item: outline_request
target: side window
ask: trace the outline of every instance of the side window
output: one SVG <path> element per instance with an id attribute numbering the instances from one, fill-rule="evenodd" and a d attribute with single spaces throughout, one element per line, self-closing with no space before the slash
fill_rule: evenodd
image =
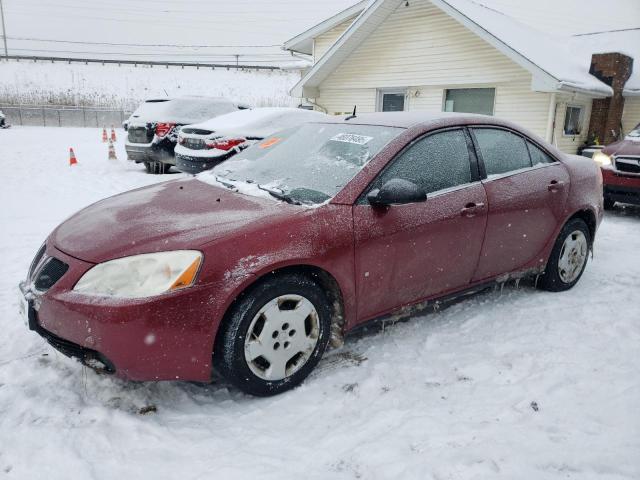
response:
<path id="1" fill-rule="evenodd" d="M 422 187 L 429 193 L 471 182 L 471 171 L 469 155 L 465 136 L 463 130 L 451 130 L 430 135 L 417 141 L 397 157 L 389 167 L 383 171 L 374 184 L 374 188 L 379 188 L 388 181 L 394 178 L 399 178 L 411 181 Z"/>
<path id="2" fill-rule="evenodd" d="M 511 132 L 505 130 L 489 128 L 474 128 L 474 132 L 477 142 L 485 167 L 488 176 L 501 174 L 520 169 L 531 167 L 531 162 L 525 142 L 521 137 Z"/>
<path id="3" fill-rule="evenodd" d="M 542 150 L 531 142 L 527 142 L 528 147 L 530 152 L 533 166 L 540 164 L 546 164 L 553 163 L 556 161 Z"/>

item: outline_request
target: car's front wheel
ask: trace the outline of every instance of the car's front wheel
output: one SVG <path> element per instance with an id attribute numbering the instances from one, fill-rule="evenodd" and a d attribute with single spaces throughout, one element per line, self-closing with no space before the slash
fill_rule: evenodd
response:
<path id="1" fill-rule="evenodd" d="M 563 291 L 572 288 L 578 281 L 582 275 L 586 266 L 591 243 L 591 237 L 588 226 L 582 219 L 574 218 L 563 227 L 556 241 L 545 270 L 538 282 L 538 286 L 548 291 Z"/>
<path id="2" fill-rule="evenodd" d="M 323 289 L 307 276 L 296 274 L 281 274 L 264 280 L 241 296 L 226 317 L 217 340 L 214 355 L 214 364 L 228 381 L 247 393 L 260 396 L 274 395 L 293 388 L 304 380 L 318 363 L 328 344 L 331 318 L 330 304 Z"/>

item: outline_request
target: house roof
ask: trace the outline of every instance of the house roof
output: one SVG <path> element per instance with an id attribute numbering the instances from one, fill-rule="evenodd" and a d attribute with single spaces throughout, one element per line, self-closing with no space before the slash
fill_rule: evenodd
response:
<path id="1" fill-rule="evenodd" d="M 352 17 L 361 13 L 367 6 L 371 0 L 361 0 L 359 2 L 314 26 L 285 42 L 282 49 L 310 55 L 313 54 L 313 39 L 318 36 L 328 31 Z"/>
<path id="2" fill-rule="evenodd" d="M 640 45 L 635 36 L 634 29 L 628 30 L 626 35 L 619 35 L 620 32 L 603 32 L 599 38 L 589 35 L 556 35 L 548 31 L 543 32 L 495 9 L 472 0 L 429 0 L 437 7 L 475 33 L 518 64 L 532 73 L 537 88 L 548 91 L 565 91 L 582 92 L 598 97 L 611 96 L 612 89 L 589 73 L 591 54 L 607 51 L 620 51 L 640 60 Z M 373 0 L 291 91 L 294 96 L 303 96 L 303 88 L 308 92 L 312 92 L 405 0 Z M 640 82 L 640 67 L 636 67 L 624 91 L 625 95 L 640 94 L 637 87 Z M 362 8 L 363 1 L 351 8 Z"/>
<path id="3" fill-rule="evenodd" d="M 606 31 L 575 35 L 571 38 L 570 42 L 574 47 L 572 50 L 582 52 L 583 62 L 589 63 L 591 54 L 594 53 L 601 53 L 616 52 L 624 54 L 634 59 L 633 70 L 631 75 L 625 85 L 623 93 L 626 96 L 640 96 L 640 27 Z"/>

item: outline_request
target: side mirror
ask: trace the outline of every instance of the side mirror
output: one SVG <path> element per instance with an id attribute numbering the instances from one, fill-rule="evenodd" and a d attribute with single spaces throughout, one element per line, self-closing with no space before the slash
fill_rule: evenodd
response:
<path id="1" fill-rule="evenodd" d="M 410 181 L 397 178 L 388 181 L 379 189 L 372 190 L 367 194 L 367 199 L 372 206 L 377 207 L 404 204 L 423 202 L 427 200 L 427 195 L 424 189 Z"/>

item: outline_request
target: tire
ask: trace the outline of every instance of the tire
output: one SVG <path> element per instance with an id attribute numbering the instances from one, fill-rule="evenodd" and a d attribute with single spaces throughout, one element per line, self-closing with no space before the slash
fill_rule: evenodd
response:
<path id="1" fill-rule="evenodd" d="M 146 172 L 152 174 L 165 174 L 169 172 L 171 165 L 165 164 L 161 162 L 157 161 L 153 161 L 149 162 L 145 162 Z"/>
<path id="2" fill-rule="evenodd" d="M 214 365 L 226 380 L 246 393 L 257 396 L 270 396 L 284 392 L 300 384 L 311 372 L 320 360 L 327 346 L 330 337 L 331 315 L 330 302 L 322 288 L 306 276 L 297 274 L 272 275 L 241 295 L 226 317 L 220 328 L 214 352 Z"/>
<path id="3" fill-rule="evenodd" d="M 545 270 L 538 282 L 538 287 L 545 290 L 557 292 L 571 289 L 581 278 L 586 266 L 591 245 L 591 236 L 587 225 L 582 219 L 574 218 L 564 226 L 556 240 Z"/>
<path id="4" fill-rule="evenodd" d="M 604 199 L 604 209 L 607 210 L 613 210 L 616 202 L 609 197 L 605 196 Z"/>

